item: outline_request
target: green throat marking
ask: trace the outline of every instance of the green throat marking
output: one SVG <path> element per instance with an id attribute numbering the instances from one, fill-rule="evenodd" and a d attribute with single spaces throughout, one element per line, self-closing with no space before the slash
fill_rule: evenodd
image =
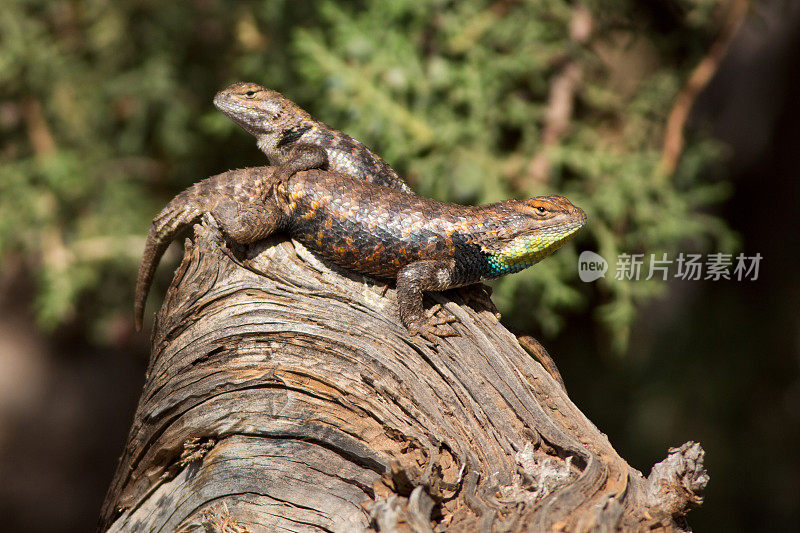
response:
<path id="1" fill-rule="evenodd" d="M 540 229 L 532 234 L 519 236 L 511 242 L 503 250 L 490 252 L 485 251 L 487 262 L 484 277 L 491 278 L 499 277 L 504 275 L 518 272 L 540 261 L 568 242 L 582 226 L 582 224 L 571 227 L 555 226 Z"/>

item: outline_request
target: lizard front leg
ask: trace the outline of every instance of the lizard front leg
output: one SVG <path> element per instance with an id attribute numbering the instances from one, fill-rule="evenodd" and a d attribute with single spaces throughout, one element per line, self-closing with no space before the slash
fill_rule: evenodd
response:
<path id="1" fill-rule="evenodd" d="M 315 169 L 325 169 L 328 164 L 327 152 L 319 146 L 308 144 L 297 144 L 291 150 L 288 157 L 277 168 L 274 175 L 274 180 L 276 184 L 288 182 L 289 178 L 294 174 L 301 171 Z"/>
<path id="2" fill-rule="evenodd" d="M 455 260 L 448 260 L 423 260 L 408 264 L 400 270 L 397 276 L 397 293 L 400 316 L 401 320 L 411 335 L 433 335 L 444 336 L 443 332 L 438 328 L 438 324 L 425 314 L 423 307 L 423 291 L 440 291 L 454 287 Z"/>

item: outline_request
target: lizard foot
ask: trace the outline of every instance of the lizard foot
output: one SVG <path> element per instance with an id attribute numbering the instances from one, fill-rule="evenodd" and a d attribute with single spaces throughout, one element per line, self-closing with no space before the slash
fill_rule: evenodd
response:
<path id="1" fill-rule="evenodd" d="M 413 337 L 419 336 L 436 345 L 441 338 L 457 336 L 457 333 L 449 324 L 457 321 L 456 316 L 439 312 L 444 310 L 440 303 L 435 305 L 426 311 L 424 320 L 414 323 L 408 325 L 409 334 Z"/>

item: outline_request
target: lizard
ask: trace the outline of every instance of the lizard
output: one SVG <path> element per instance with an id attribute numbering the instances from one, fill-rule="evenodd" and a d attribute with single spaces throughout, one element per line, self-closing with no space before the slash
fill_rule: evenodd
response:
<path id="1" fill-rule="evenodd" d="M 213 101 L 217 108 L 247 132 L 256 137 L 259 149 L 266 155 L 272 165 L 281 165 L 280 180 L 285 180 L 292 174 L 299 171 L 317 168 L 333 171 L 413 194 L 412 190 L 386 162 L 360 142 L 316 119 L 282 94 L 254 83 L 237 82 L 217 93 Z"/>
<path id="2" fill-rule="evenodd" d="M 438 291 L 464 286 L 518 272 L 544 259 L 572 238 L 586 224 L 586 213 L 564 197 L 553 195 L 521 200 L 510 200 L 479 206 L 465 206 L 429 199 L 341 174 L 314 169 L 291 174 L 284 182 L 277 167 L 255 167 L 227 172 L 203 180 L 176 196 L 155 219 L 149 234 L 138 277 L 135 308 L 137 328 L 141 328 L 144 301 L 159 258 L 175 235 L 205 213 L 211 214 L 227 237 L 242 244 L 255 242 L 281 230 L 315 253 L 348 270 L 373 277 L 395 281 L 400 318 L 411 335 L 437 333 L 435 320 L 423 310 L 423 291 Z"/>

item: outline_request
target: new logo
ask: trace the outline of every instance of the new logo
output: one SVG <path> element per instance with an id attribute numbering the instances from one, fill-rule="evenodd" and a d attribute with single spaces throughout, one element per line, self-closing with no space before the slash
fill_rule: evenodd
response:
<path id="1" fill-rule="evenodd" d="M 598 254 L 591 251 L 585 251 L 580 254 L 578 262 L 578 270 L 579 278 L 584 282 L 592 282 L 604 276 L 608 269 L 608 263 L 603 257 Z"/>

